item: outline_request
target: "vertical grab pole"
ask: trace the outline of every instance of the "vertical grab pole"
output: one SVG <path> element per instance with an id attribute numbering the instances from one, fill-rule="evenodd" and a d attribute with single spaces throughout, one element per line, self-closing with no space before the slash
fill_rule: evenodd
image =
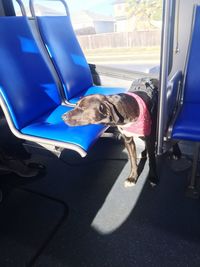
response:
<path id="1" fill-rule="evenodd" d="M 161 45 L 160 66 L 161 66 L 160 71 L 160 91 L 159 95 L 158 112 L 158 118 L 157 139 L 157 155 L 162 155 L 163 149 L 163 142 L 165 122 L 166 108 L 166 98 L 169 67 L 170 43 L 172 31 L 172 21 L 173 8 L 172 10 L 173 4 L 173 0 L 164 0 L 163 3 L 163 17 L 162 36 Z"/>

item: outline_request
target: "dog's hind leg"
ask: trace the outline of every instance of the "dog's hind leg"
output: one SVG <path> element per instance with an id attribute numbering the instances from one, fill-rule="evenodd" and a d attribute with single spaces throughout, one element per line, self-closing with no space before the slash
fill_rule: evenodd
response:
<path id="1" fill-rule="evenodd" d="M 130 187 L 135 185 L 138 177 L 137 168 L 137 161 L 136 148 L 135 143 L 133 137 L 126 137 L 126 136 L 122 134 L 125 144 L 125 146 L 128 152 L 129 160 L 130 158 L 131 167 L 131 171 L 128 178 L 125 180 L 124 185 L 126 187 Z"/>
<path id="2" fill-rule="evenodd" d="M 172 148 L 173 152 L 172 151 L 173 155 L 173 159 L 177 160 L 181 158 L 182 154 L 182 153 L 179 147 L 178 143 L 175 143 Z"/>
<path id="3" fill-rule="evenodd" d="M 157 168 L 155 152 L 155 142 L 154 138 L 151 137 L 153 136 L 148 136 L 150 137 L 145 137 L 145 139 L 146 147 L 149 159 L 149 173 L 148 178 L 152 186 L 158 184 L 159 180 L 157 172 Z"/>

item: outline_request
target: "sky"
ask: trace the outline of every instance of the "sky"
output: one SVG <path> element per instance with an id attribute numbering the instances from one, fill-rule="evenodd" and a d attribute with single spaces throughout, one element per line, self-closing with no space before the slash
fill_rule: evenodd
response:
<path id="1" fill-rule="evenodd" d="M 90 10 L 97 13 L 107 15 L 112 15 L 113 9 L 113 8 L 112 4 L 114 0 L 69 0 L 67 1 L 66 1 L 68 5 L 70 13 L 71 14 L 79 12 L 81 10 Z M 35 0 L 34 3 L 40 3 L 45 5 L 45 4 L 50 7 L 51 6 L 55 8 L 56 9 L 58 9 L 62 7 L 62 4 L 58 1 L 52 1 L 39 0 Z M 25 0 L 23 1 L 27 6 L 29 1 L 29 0 Z"/>

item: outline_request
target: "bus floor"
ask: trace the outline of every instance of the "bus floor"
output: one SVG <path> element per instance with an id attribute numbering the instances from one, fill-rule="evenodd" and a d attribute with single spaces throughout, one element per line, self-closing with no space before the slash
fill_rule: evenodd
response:
<path id="1" fill-rule="evenodd" d="M 200 267 L 200 201 L 185 197 L 185 192 L 187 184 L 188 171 L 174 172 L 171 167 L 172 160 L 164 157 L 160 171 L 160 182 L 158 186 L 152 188 L 146 179 L 148 171 L 148 162 L 142 159 L 143 167 L 137 184 L 131 188 L 124 188 L 123 183 L 129 172 L 130 166 L 122 143 L 109 139 L 102 138 L 97 143 L 87 157 L 82 159 L 73 151 L 65 151 L 61 158 L 34 155 L 34 159 L 46 165 L 47 171 L 46 176 L 33 179 L 20 179 L 13 175 L 1 175 L 1 186 L 5 195 L 0 207 L 0 267 L 40 266 L 57 267 L 109 267 L 182 266 Z"/>

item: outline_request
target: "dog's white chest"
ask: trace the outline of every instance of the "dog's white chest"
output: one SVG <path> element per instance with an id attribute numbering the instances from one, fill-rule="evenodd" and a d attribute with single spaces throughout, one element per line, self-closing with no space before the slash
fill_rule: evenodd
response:
<path id="1" fill-rule="evenodd" d="M 128 129 L 122 126 L 118 126 L 118 130 L 121 131 L 119 132 L 123 134 L 127 137 L 139 137 L 140 135 L 131 131 L 125 130 Z M 124 126 L 128 127 L 131 126 L 132 123 L 129 123 Z"/>

